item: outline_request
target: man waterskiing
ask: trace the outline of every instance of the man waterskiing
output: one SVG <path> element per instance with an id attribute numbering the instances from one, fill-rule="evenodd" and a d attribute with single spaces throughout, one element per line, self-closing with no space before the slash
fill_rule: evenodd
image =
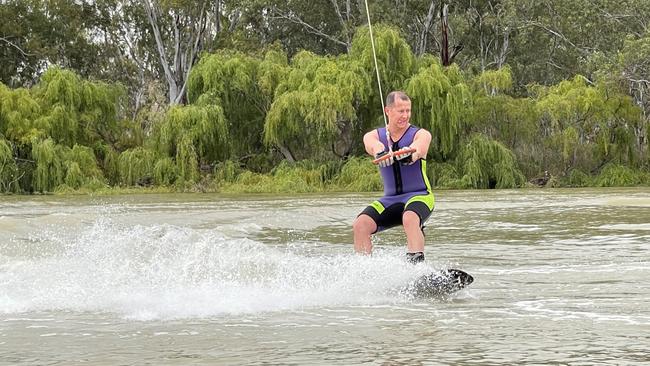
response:
<path id="1" fill-rule="evenodd" d="M 432 138 L 430 132 L 410 124 L 411 110 L 411 101 L 407 94 L 399 90 L 387 94 L 384 112 L 388 119 L 385 127 L 375 129 L 365 134 L 363 140 L 366 152 L 376 158 L 384 188 L 384 196 L 373 202 L 358 215 L 353 224 L 354 248 L 357 253 L 370 254 L 372 250 L 371 234 L 402 224 L 407 238 L 407 259 L 415 264 L 424 260 L 424 241 L 423 226 L 434 208 L 434 197 L 426 173 L 426 155 Z"/>

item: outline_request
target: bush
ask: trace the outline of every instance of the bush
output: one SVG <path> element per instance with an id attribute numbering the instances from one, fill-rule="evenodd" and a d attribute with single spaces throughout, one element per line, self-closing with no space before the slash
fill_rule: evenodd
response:
<path id="1" fill-rule="evenodd" d="M 336 187 L 342 190 L 348 191 L 365 192 L 378 191 L 382 190 L 382 183 L 376 166 L 372 164 L 369 158 L 351 157 L 342 168 L 339 176 L 334 180 Z"/>
<path id="2" fill-rule="evenodd" d="M 178 172 L 176 166 L 171 158 L 167 157 L 157 161 L 154 167 L 154 180 L 157 185 L 169 186 L 169 185 L 173 184 L 177 177 Z"/>
<path id="3" fill-rule="evenodd" d="M 592 179 L 585 173 L 578 169 L 573 169 L 569 174 L 567 181 L 568 186 L 573 187 L 586 187 L 591 185 Z"/>
<path id="4" fill-rule="evenodd" d="M 633 186 L 641 183 L 641 174 L 636 172 L 625 166 L 612 164 L 608 164 L 603 168 L 601 172 L 596 178 L 596 185 L 600 187 L 616 187 Z"/>

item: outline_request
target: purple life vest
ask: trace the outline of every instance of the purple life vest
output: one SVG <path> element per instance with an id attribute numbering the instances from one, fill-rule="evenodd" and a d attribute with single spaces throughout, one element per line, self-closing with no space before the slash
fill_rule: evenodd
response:
<path id="1" fill-rule="evenodd" d="M 392 165 L 379 168 L 381 177 L 383 182 L 385 196 L 391 196 L 400 195 L 406 193 L 418 193 L 425 194 L 430 191 L 428 180 L 426 176 L 426 163 L 424 159 L 419 159 L 411 165 L 402 165 L 396 160 Z M 400 149 L 411 145 L 419 128 L 409 124 L 409 127 L 398 141 L 392 143 L 392 152 L 396 151 Z M 388 148 L 386 133 L 386 127 L 376 129 L 380 141 L 384 144 L 386 152 Z"/>

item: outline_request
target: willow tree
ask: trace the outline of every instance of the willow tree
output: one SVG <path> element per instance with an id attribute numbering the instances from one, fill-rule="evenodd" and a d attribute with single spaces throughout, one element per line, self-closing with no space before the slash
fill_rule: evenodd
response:
<path id="1" fill-rule="evenodd" d="M 72 71 L 55 68 L 50 68 L 42 77 L 34 92 L 43 108 L 42 116 L 40 122 L 48 129 L 48 133 L 56 142 L 71 147 L 77 142 L 89 146 L 97 142 L 109 142 L 116 139 L 118 131 L 118 122 L 123 112 L 124 98 L 124 90 L 120 86 L 97 82 L 82 80 Z"/>
<path id="2" fill-rule="evenodd" d="M 78 189 L 87 184 L 94 182 L 98 182 L 103 184 L 104 180 L 103 174 L 98 165 L 93 150 L 88 147 L 80 145 L 74 145 L 72 149 L 62 144 L 57 144 L 50 138 L 43 140 L 36 140 L 32 142 L 32 158 L 36 164 L 33 186 L 34 190 L 42 192 L 49 192 L 53 191 L 58 187 L 64 184 L 74 189 Z"/>
<path id="3" fill-rule="evenodd" d="M 433 172 L 436 184 L 457 188 L 513 188 L 521 186 L 526 180 L 518 168 L 514 154 L 500 142 L 491 139 L 481 134 L 474 134 L 463 144 L 457 157 L 451 164 L 445 164 Z"/>
<path id="4" fill-rule="evenodd" d="M 642 153 L 646 154 L 646 159 L 650 164 L 650 155 L 648 147 L 650 139 L 650 31 L 646 30 L 643 34 L 637 37 L 629 34 L 625 39 L 623 48 L 619 51 L 616 58 L 610 58 L 602 57 L 606 66 L 601 67 L 598 72 L 599 76 L 598 80 L 604 82 L 608 82 L 612 81 L 622 92 L 631 95 L 636 105 L 641 108 L 645 122 L 636 126 L 634 134 L 638 148 Z"/>
<path id="5" fill-rule="evenodd" d="M 261 153 L 264 149 L 262 138 L 264 118 L 271 104 L 274 88 L 266 90 L 260 87 L 259 78 L 263 71 L 267 77 L 273 66 L 280 69 L 278 77 L 282 74 L 282 70 L 287 68 L 287 56 L 274 51 L 268 53 L 264 61 L 237 53 L 229 52 L 221 52 L 203 57 L 193 69 L 188 82 L 188 99 L 191 104 L 214 105 L 221 107 L 226 121 L 230 139 L 229 143 L 230 151 L 225 158 L 236 158 Z M 260 69 L 263 62 L 266 69 Z"/>
<path id="6" fill-rule="evenodd" d="M 573 168 L 577 168 L 586 171 L 593 171 L 607 162 L 622 163 L 633 165 L 637 164 L 639 151 L 635 137 L 635 131 L 643 122 L 640 109 L 634 105 L 631 98 L 611 90 L 606 90 L 602 85 L 590 86 L 583 77 L 578 76 L 573 79 L 565 81 L 553 86 L 539 90 L 537 109 L 542 116 L 541 123 L 543 136 L 546 137 L 549 146 L 547 162 L 555 169 L 560 169 L 559 173 L 563 173 Z M 553 161 L 561 161 L 561 166 L 554 166 Z"/>
<path id="7" fill-rule="evenodd" d="M 32 173 L 34 169 L 31 155 L 32 151 L 31 141 L 43 139 L 47 136 L 47 129 L 38 122 L 42 109 L 36 99 L 33 98 L 29 90 L 23 88 L 11 90 L 0 84 L 0 138 L 4 137 L 11 148 L 11 157 L 14 164 L 5 165 L 5 172 L 16 169 L 16 183 L 13 179 L 4 182 L 4 186 L 12 185 L 13 189 L 15 185 L 20 186 L 20 191 L 32 192 Z"/>
<path id="8" fill-rule="evenodd" d="M 0 136 L 0 193 L 20 192 L 20 188 L 18 182 L 20 177 L 18 169 L 14 159 L 12 148 L 9 142 Z"/>
<path id="9" fill-rule="evenodd" d="M 39 103 L 32 95 L 28 89 L 22 89 L 10 90 L 2 85 L 0 85 L 0 133 L 4 134 L 7 139 L 12 141 L 20 146 L 29 146 L 33 138 L 44 138 L 48 133 L 47 127 L 39 122 L 39 118 L 42 114 L 42 109 Z"/>
<path id="10" fill-rule="evenodd" d="M 467 122 L 466 117 L 472 101 L 470 89 L 456 65 L 444 68 L 437 62 L 434 62 L 429 65 L 421 68 L 415 75 L 409 79 L 406 89 L 412 100 L 412 120 L 414 124 L 427 129 L 432 133 L 433 139 L 429 151 L 434 159 L 441 161 L 453 158 L 458 150 L 460 139 L 464 132 Z"/>
<path id="11" fill-rule="evenodd" d="M 283 82 L 277 86 L 274 100 L 265 120 L 264 133 L 264 140 L 267 145 L 278 147 L 288 161 L 310 158 L 328 158 L 334 156 L 343 157 L 350 153 L 357 121 L 356 107 L 368 99 L 369 80 L 361 65 L 355 60 L 344 55 L 336 58 L 319 56 L 303 51 L 292 58 L 290 71 Z"/>
<path id="12" fill-rule="evenodd" d="M 396 28 L 378 24 L 373 30 L 377 62 L 382 87 L 383 97 L 391 91 L 404 89 L 406 81 L 417 69 L 417 61 L 409 45 Z M 368 102 L 360 106 L 359 113 L 363 123 L 362 132 L 383 124 L 380 95 L 376 79 L 376 73 L 370 36 L 368 27 L 359 27 L 353 39 L 352 48 L 350 52 L 350 57 L 361 65 L 366 78 L 370 81 Z"/>
<path id="13" fill-rule="evenodd" d="M 540 144 L 538 137 L 538 116 L 535 101 L 531 98 L 524 97 L 520 98 L 513 97 L 507 93 L 512 90 L 512 78 L 509 66 L 501 69 L 485 71 L 475 77 L 470 81 L 473 91 L 473 104 L 468 117 L 468 121 L 471 127 L 471 131 L 484 134 L 490 138 L 501 142 L 515 153 L 524 173 L 531 176 L 539 174 L 541 169 Z"/>
<path id="14" fill-rule="evenodd" d="M 154 136 L 158 152 L 164 157 L 173 157 L 180 177 L 187 181 L 196 181 L 198 177 L 198 169 L 202 163 L 212 163 L 222 159 L 229 154 L 229 133 L 226 119 L 222 108 L 217 105 L 189 105 L 187 106 L 175 106 L 169 109 Z"/>
<path id="15" fill-rule="evenodd" d="M 104 181 L 104 175 L 97 162 L 95 154 L 92 148 L 86 146 L 75 144 L 73 147 L 68 153 L 66 158 L 69 164 L 74 164 L 77 171 L 75 173 L 76 175 L 73 179 L 71 170 L 66 171 L 66 180 L 70 179 L 75 181 L 77 185 L 67 184 L 73 188 L 79 188 L 83 185 L 93 181 Z"/>
<path id="16" fill-rule="evenodd" d="M 40 141 L 34 141 L 32 144 L 32 157 L 36 164 L 33 186 L 36 191 L 45 192 L 50 192 L 63 183 L 66 175 L 65 156 L 67 152 L 65 146 L 57 144 L 50 138 Z"/>
<path id="17" fill-rule="evenodd" d="M 138 147 L 126 150 L 119 155 L 118 161 L 120 180 L 123 185 L 128 186 L 133 186 L 138 184 L 143 185 L 154 179 L 154 168 L 157 158 L 157 154 L 152 150 L 141 147 Z"/>

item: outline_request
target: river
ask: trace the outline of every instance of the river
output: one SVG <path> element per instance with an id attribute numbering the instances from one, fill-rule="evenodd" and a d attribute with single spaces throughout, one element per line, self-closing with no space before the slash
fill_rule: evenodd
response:
<path id="1" fill-rule="evenodd" d="M 577 364 L 646 365 L 650 362 L 650 188 L 630 189 L 564 189 L 436 191 L 436 209 L 426 227 L 426 263 L 414 266 L 404 262 L 405 238 L 399 227 L 376 235 L 373 256 L 352 255 L 351 220 L 377 195 L 361 194 L 333 194 L 289 196 L 189 194 L 106 196 L 0 196 L 0 365 L 140 365 L 144 364 L 303 365 L 447 365 Z M 415 298 L 397 289 L 423 273 L 440 268 L 460 268 L 475 276 L 474 284 L 451 296 L 429 299 Z"/>

